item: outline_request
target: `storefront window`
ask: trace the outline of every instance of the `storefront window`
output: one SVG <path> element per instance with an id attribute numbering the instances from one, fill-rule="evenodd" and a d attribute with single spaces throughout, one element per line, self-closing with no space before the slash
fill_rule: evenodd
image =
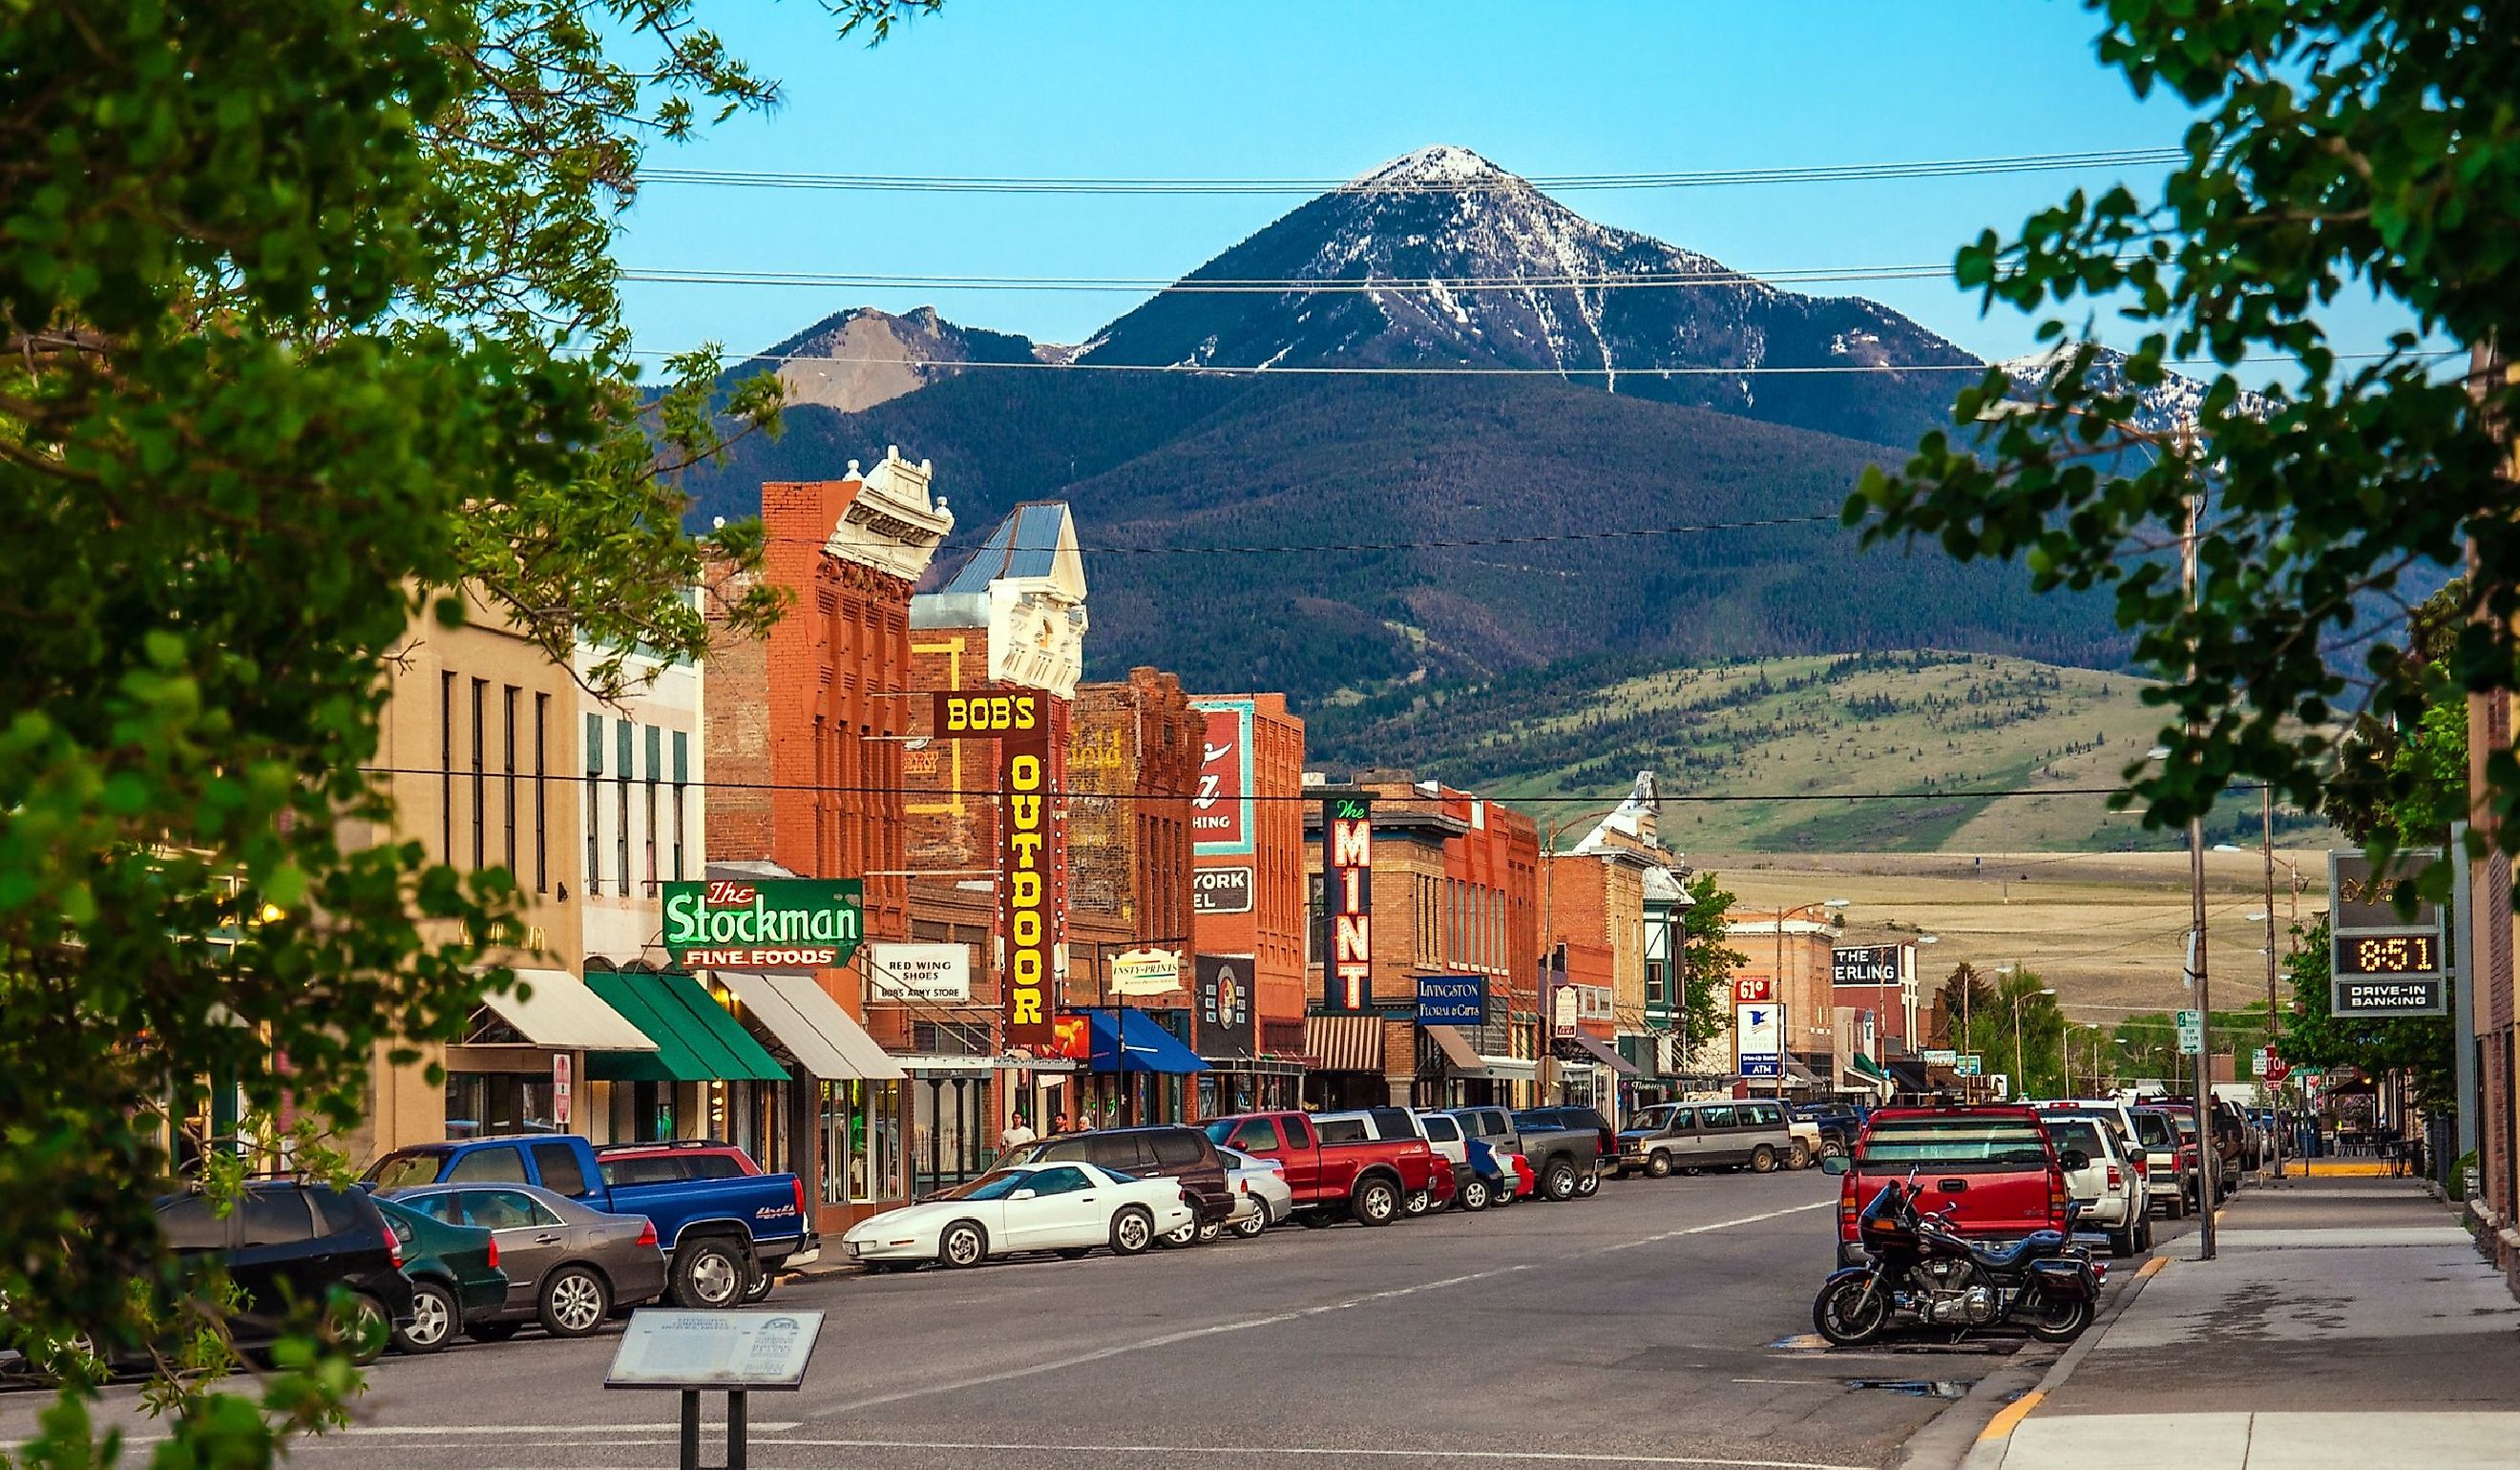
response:
<path id="1" fill-rule="evenodd" d="M 900 1130 L 900 1083 L 851 1080 L 822 1083 L 820 1110 L 821 1148 L 824 1162 L 822 1199 L 827 1204 L 862 1203 L 902 1197 L 902 1141 Z"/>
<path id="2" fill-rule="evenodd" d="M 444 1090 L 448 1136 L 455 1138 L 512 1133 L 556 1131 L 559 1126 L 553 1115 L 552 1086 L 547 1076 L 490 1073 L 448 1073 Z"/>
<path id="3" fill-rule="evenodd" d="M 911 1161 L 916 1186 L 913 1193 L 922 1195 L 938 1186 L 961 1182 L 983 1173 L 994 1157 L 993 1133 L 988 1121 L 989 1084 L 985 1077 L 923 1077 L 911 1080 L 914 1111 Z"/>

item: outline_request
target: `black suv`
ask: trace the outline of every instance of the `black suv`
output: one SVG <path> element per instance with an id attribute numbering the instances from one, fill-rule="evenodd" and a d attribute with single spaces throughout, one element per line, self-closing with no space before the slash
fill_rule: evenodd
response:
<path id="1" fill-rule="evenodd" d="M 414 1305 L 411 1282 L 400 1272 L 400 1246 L 377 1206 L 365 1193 L 288 1181 L 249 1182 L 223 1219 L 205 1195 L 187 1193 L 162 1197 L 157 1204 L 159 1230 L 173 1254 L 221 1266 L 244 1297 L 231 1325 L 240 1342 L 266 1341 L 277 1335 L 295 1303 L 324 1301 L 336 1286 L 345 1288 L 360 1319 L 350 1332 L 362 1362 L 382 1353 L 391 1326 L 411 1320 Z"/>
<path id="2" fill-rule="evenodd" d="M 1620 1146 L 1616 1132 L 1600 1112 L 1593 1107 L 1553 1105 L 1514 1110 L 1511 1116 L 1519 1130 L 1542 1130 L 1594 1131 L 1599 1138 L 1593 1171 L 1578 1182 L 1577 1195 L 1582 1196 L 1597 1192 L 1600 1173 L 1617 1168 Z"/>
<path id="3" fill-rule="evenodd" d="M 1138 1178 L 1177 1179 L 1198 1218 L 1195 1223 L 1162 1241 L 1175 1246 L 1215 1239 L 1233 1211 L 1234 1201 L 1222 1161 L 1213 1143 L 1201 1130 L 1184 1126 L 1154 1126 L 1095 1131 L 1058 1136 L 1023 1145 L 999 1161 L 999 1165 L 1059 1161 L 1080 1161 Z"/>

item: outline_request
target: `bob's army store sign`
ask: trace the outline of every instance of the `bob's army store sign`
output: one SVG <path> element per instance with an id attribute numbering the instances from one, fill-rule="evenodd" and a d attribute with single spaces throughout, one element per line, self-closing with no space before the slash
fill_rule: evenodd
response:
<path id="1" fill-rule="evenodd" d="M 2369 859 L 2360 852 L 2329 853 L 2329 893 L 2331 905 L 2331 1013 L 2340 1017 L 2384 1017 L 2447 1015 L 2450 992 L 2446 915 L 2442 905 L 2419 902 L 2409 913 L 2402 913 L 2394 899 L 2401 884 L 2418 884 L 2442 858 L 2439 850 L 2410 850 L 2395 855 L 2386 872 L 2376 872 Z"/>

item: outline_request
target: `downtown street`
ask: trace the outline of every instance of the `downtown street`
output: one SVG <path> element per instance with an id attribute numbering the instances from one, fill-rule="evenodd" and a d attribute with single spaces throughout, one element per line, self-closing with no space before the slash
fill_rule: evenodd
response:
<path id="1" fill-rule="evenodd" d="M 1026 1258 L 974 1270 L 880 1277 L 845 1270 L 782 1287 L 771 1304 L 828 1314 L 804 1392 L 752 1396 L 753 1463 L 780 1466 L 944 1467 L 1215 1466 L 1215 1470 L 1443 1459 L 1583 1464 L 1883 1466 L 1962 1390 L 2008 1362 L 2055 1355 L 2015 1335 L 1947 1348 L 1830 1352 L 1810 1345 L 1810 1296 L 1827 1268 L 1836 1180 L 1812 1172 L 1606 1182 L 1595 1198 L 1469 1216 L 1452 1212 L 1380 1229 L 1280 1227 L 1255 1240 L 1072 1262 Z M 370 1464 L 415 1452 L 437 1470 L 671 1465 L 677 1397 L 603 1389 L 618 1328 L 586 1340 L 456 1345 L 438 1357 L 381 1360 L 349 1433 L 299 1445 L 291 1457 L 300 1465 Z M 22 1439 L 45 1395 L 0 1395 L 0 1434 Z M 719 1403 L 709 1397 L 702 1457 L 718 1464 Z M 117 1387 L 109 1401 L 127 1414 L 132 1391 Z"/>

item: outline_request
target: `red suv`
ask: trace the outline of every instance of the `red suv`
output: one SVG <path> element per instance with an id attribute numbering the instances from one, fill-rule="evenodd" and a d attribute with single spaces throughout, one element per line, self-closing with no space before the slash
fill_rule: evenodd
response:
<path id="1" fill-rule="evenodd" d="M 1920 1189 L 1916 1208 L 1930 1214 L 1952 1205 L 1951 1221 L 1958 1233 L 1983 1240 L 2011 1240 L 2041 1229 L 2066 1230 L 2068 1195 L 2065 1174 L 2037 1111 L 2023 1105 L 1879 1109 L 1870 1115 L 1850 1155 L 1825 1158 L 1823 1170 L 1843 1176 L 1838 1216 L 1839 1263 L 1859 1266 L 1866 1257 L 1858 1241 L 1858 1215 L 1886 1182 L 1913 1176 Z"/>

